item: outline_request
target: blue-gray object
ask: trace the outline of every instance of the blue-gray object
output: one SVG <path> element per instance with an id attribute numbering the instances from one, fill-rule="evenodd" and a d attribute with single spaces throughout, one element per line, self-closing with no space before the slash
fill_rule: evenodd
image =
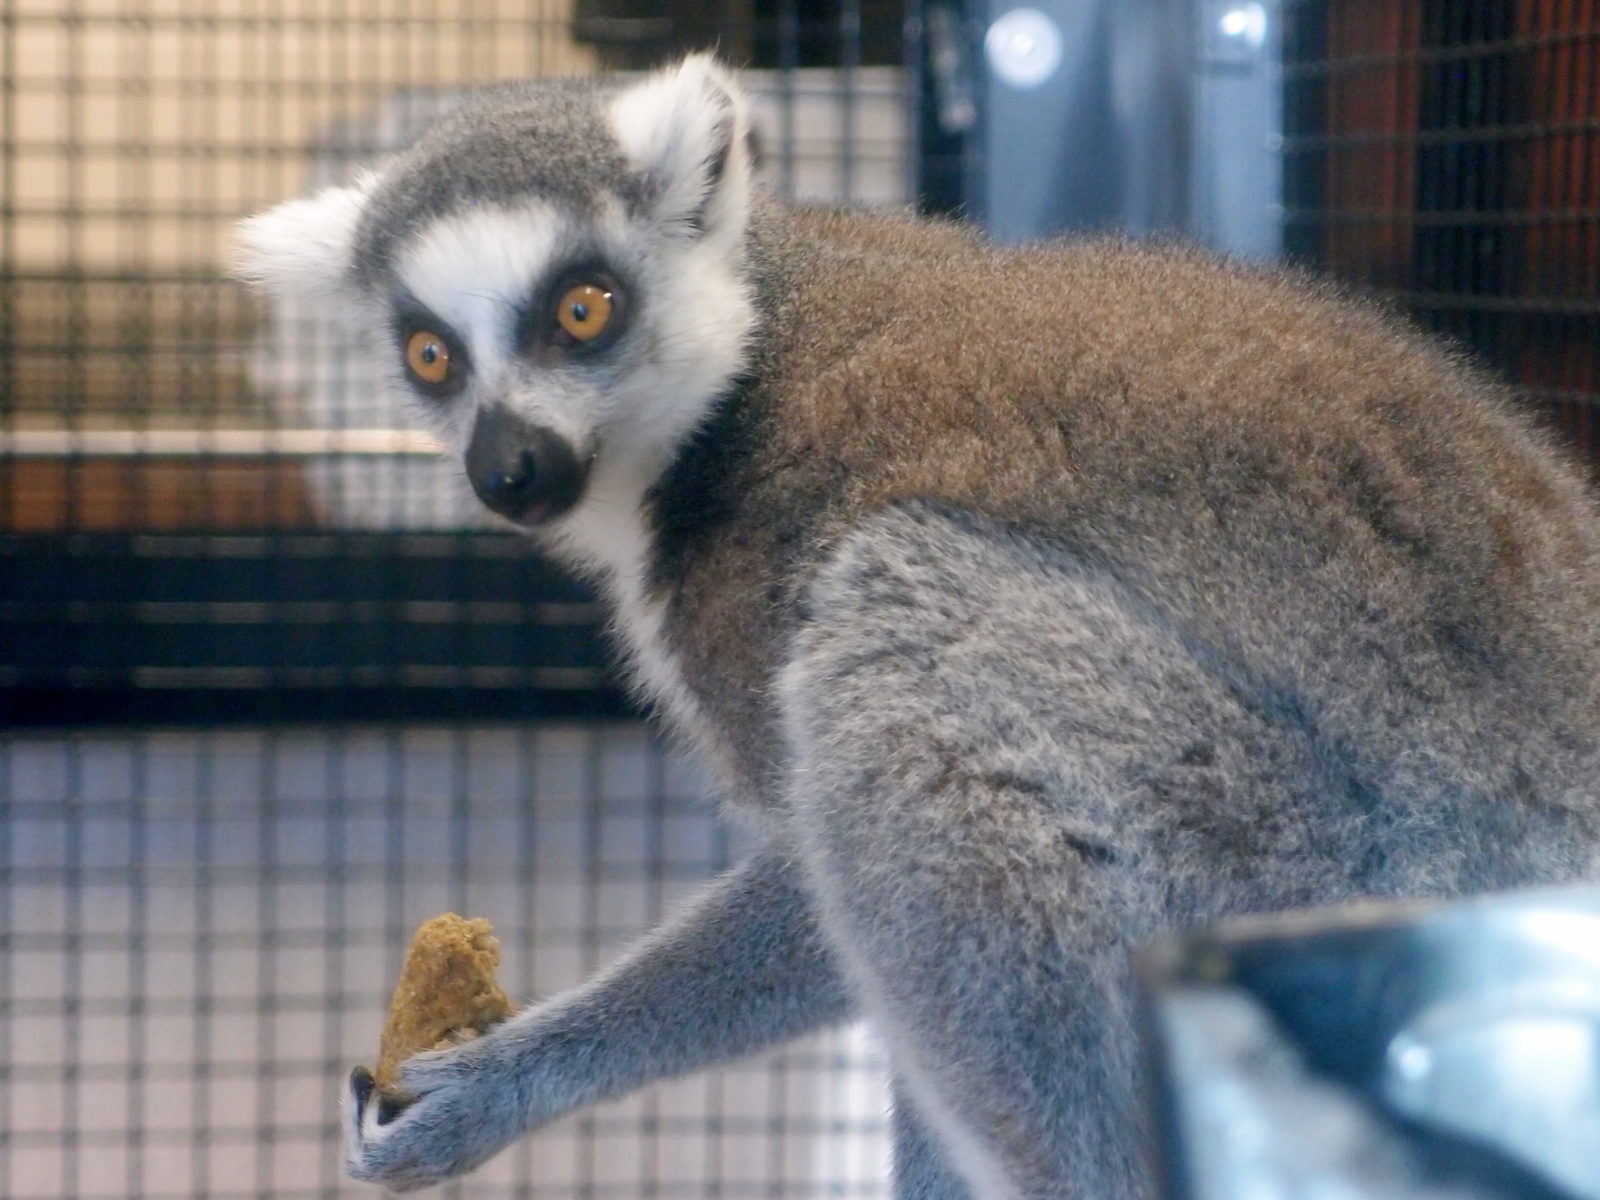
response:
<path id="1" fill-rule="evenodd" d="M 968 156 L 967 196 L 971 210 L 1000 241 L 1023 242 L 1062 231 L 1121 230 L 1134 234 L 1182 233 L 1221 251 L 1259 258 L 1275 258 L 1282 249 L 1282 96 L 1280 0 L 989 0 L 971 34 L 979 44 L 978 152 Z"/>
<path id="2" fill-rule="evenodd" d="M 1165 1195 L 1172 1200 L 1279 1200 L 1316 1195 L 1352 1200 L 1383 1197 L 1600 1197 L 1600 888 L 1526 893 L 1440 906 L 1365 906 L 1343 911 L 1249 921 L 1153 949 L 1140 964 L 1156 1070 Z"/>

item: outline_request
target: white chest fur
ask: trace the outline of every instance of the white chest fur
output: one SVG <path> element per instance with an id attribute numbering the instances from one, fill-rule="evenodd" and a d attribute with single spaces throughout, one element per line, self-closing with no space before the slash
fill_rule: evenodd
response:
<path id="1" fill-rule="evenodd" d="M 643 516 L 644 494 L 643 474 L 622 470 L 601 460 L 596 468 L 586 500 L 547 537 L 546 543 L 561 558 L 598 584 L 610 609 L 613 630 L 626 656 L 626 665 L 633 686 L 669 723 L 674 731 L 715 762 L 727 751 L 687 684 L 680 661 L 665 635 L 666 600 L 651 595 L 647 583 L 652 543 Z"/>

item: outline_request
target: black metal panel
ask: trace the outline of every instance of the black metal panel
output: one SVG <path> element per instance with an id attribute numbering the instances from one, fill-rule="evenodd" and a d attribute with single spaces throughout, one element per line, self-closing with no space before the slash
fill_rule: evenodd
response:
<path id="1" fill-rule="evenodd" d="M 92 713 L 101 719 L 369 719 L 413 715 L 525 717 L 621 713 L 626 709 L 608 671 L 597 608 L 582 590 L 536 556 L 522 539 L 496 534 L 345 533 L 258 535 L 10 535 L 0 539 L 0 719 L 11 724 L 49 723 Z"/>

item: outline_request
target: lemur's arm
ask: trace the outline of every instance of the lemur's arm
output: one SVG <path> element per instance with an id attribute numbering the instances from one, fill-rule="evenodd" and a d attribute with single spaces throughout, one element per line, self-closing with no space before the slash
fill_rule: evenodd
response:
<path id="1" fill-rule="evenodd" d="M 818 933 L 794 861 L 770 851 L 716 882 L 691 907 L 640 942 L 614 966 L 584 985 L 533 1007 L 461 1048 L 417 1056 L 402 1071 L 402 1087 L 418 1098 L 385 1125 L 380 1123 L 370 1077 L 358 1070 L 351 1080 L 345 1116 L 347 1169 L 352 1176 L 402 1191 L 431 1185 L 475 1167 L 518 1136 L 570 1110 L 630 1091 L 642 1084 L 735 1058 L 847 1018 L 850 1004 Z"/>

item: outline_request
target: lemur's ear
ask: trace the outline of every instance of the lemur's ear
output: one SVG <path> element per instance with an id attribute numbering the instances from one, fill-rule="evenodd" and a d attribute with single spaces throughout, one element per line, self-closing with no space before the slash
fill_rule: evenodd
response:
<path id="1" fill-rule="evenodd" d="M 368 195 L 370 179 L 363 179 L 350 186 L 328 188 L 310 197 L 288 201 L 238 224 L 230 266 L 233 276 L 272 296 L 285 299 L 328 297 L 341 293 L 352 258 L 355 230 Z"/>
<path id="2" fill-rule="evenodd" d="M 722 241 L 737 239 L 743 232 L 750 205 L 751 173 L 748 103 L 734 77 L 709 55 L 699 54 L 624 91 L 611 104 L 610 117 L 621 147 L 643 180 L 648 214 L 668 227 L 689 235 Z"/>

